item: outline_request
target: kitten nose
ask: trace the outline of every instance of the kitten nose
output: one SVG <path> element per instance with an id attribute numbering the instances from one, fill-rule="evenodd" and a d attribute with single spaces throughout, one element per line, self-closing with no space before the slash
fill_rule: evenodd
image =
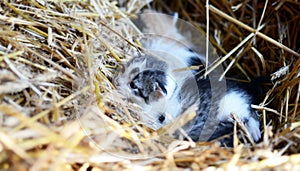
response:
<path id="1" fill-rule="evenodd" d="M 158 119 L 160 123 L 163 123 L 165 121 L 165 117 L 164 114 L 161 114 Z"/>

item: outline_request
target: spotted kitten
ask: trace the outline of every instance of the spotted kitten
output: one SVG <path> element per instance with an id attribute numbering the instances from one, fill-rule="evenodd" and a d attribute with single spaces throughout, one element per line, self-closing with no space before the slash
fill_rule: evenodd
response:
<path id="1" fill-rule="evenodd" d="M 194 51 L 195 47 L 177 28 L 178 18 L 148 11 L 140 16 L 140 25 L 142 22 L 144 36 L 141 40 L 144 49 L 144 54 L 135 56 L 123 65 L 123 70 L 119 72 L 115 80 L 117 87 L 124 96 L 130 101 L 139 105 L 142 111 L 140 118 L 147 126 L 156 130 L 169 123 L 179 116 L 190 107 L 195 104 L 198 104 L 197 114 L 195 118 L 183 127 L 183 128 L 194 141 L 209 141 L 233 132 L 233 120 L 231 114 L 235 114 L 240 120 L 244 122 L 254 141 L 258 141 L 261 137 L 259 120 L 250 107 L 251 101 L 251 96 L 231 82 L 219 81 L 213 74 L 205 79 L 201 77 L 200 70 L 193 70 L 185 69 L 191 66 L 202 66 L 205 62 L 205 52 Z M 231 146 L 232 142 L 232 135 L 228 138 L 222 139 L 221 142 Z"/>

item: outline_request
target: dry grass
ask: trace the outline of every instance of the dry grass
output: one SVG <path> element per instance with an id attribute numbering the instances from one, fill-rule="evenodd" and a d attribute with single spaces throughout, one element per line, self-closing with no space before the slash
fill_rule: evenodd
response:
<path id="1" fill-rule="evenodd" d="M 76 1 L 52 1 L 38 0 L 10 1 L 4 0 L 0 5 L 0 119 L 0 169 L 21 170 L 79 170 L 96 169 L 100 170 L 135 169 L 151 170 L 160 169 L 214 169 L 228 170 L 240 168 L 246 170 L 273 169 L 300 170 L 300 114 L 299 105 L 300 83 L 299 75 L 300 60 L 299 56 L 300 42 L 299 31 L 300 3 L 296 1 L 248 2 L 210 1 L 209 30 L 205 27 L 206 10 L 205 2 L 200 0 L 174 1 L 149 1 L 110 2 L 106 0 Z M 218 143 L 184 142 L 175 140 L 168 136 L 159 136 L 139 123 L 134 114 L 136 106 L 124 102 L 115 90 L 111 81 L 120 62 L 131 56 L 138 48 L 135 38 L 139 33 L 129 19 L 148 6 L 167 12 L 177 11 L 180 17 L 189 21 L 201 30 L 208 30 L 210 34 L 210 41 L 217 50 L 226 69 L 226 75 L 241 80 L 247 80 L 259 76 L 272 76 L 272 83 L 264 86 L 267 91 L 260 104 L 252 105 L 262 113 L 262 119 L 264 135 L 262 142 L 252 147 L 247 144 L 237 143 L 234 148 L 221 148 Z"/>

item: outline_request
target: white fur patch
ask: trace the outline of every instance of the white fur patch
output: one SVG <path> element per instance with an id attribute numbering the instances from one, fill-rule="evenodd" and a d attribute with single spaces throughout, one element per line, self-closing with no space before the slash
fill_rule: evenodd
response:
<path id="1" fill-rule="evenodd" d="M 166 76 L 167 80 L 167 86 L 166 84 L 167 93 L 167 97 L 165 98 L 169 99 L 173 96 L 177 87 L 177 85 L 176 80 L 169 75 Z"/>
<path id="2" fill-rule="evenodd" d="M 236 91 L 231 91 L 224 96 L 219 103 L 218 115 L 218 119 L 221 121 L 228 121 L 233 122 L 233 120 L 231 117 L 231 113 L 233 113 L 238 116 L 240 120 L 244 122 L 247 121 L 246 126 L 251 135 L 254 140 L 254 141 L 258 141 L 261 137 L 260 131 L 259 127 L 260 127 L 259 121 L 255 119 L 252 112 L 250 108 L 249 99 L 247 95 L 242 92 Z"/>
<path id="3" fill-rule="evenodd" d="M 218 119 L 221 121 L 233 121 L 230 114 L 233 113 L 237 115 L 241 120 L 245 120 L 251 116 L 251 112 L 249 108 L 249 102 L 248 98 L 244 93 L 236 91 L 232 91 L 228 93 L 220 100 L 219 104 L 218 113 Z"/>
<path id="4" fill-rule="evenodd" d="M 182 113 L 182 107 L 178 99 L 173 97 L 169 99 L 163 98 L 162 97 L 159 101 L 153 102 L 149 105 L 145 105 L 142 109 L 143 112 L 140 117 L 142 122 L 147 126 L 155 130 L 156 130 L 169 123 L 172 121 Z M 159 116 L 163 114 L 165 117 L 165 119 L 161 124 L 158 120 Z"/>

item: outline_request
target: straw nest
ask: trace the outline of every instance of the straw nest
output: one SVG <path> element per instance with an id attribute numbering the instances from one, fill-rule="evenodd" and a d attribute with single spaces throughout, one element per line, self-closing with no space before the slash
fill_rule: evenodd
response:
<path id="1" fill-rule="evenodd" d="M 241 169 L 248 170 L 271 169 L 300 170 L 300 112 L 299 107 L 300 81 L 299 77 L 300 55 L 299 19 L 300 3 L 296 1 L 274 1 L 270 2 L 246 1 L 210 1 L 208 7 L 205 1 L 153 1 L 149 0 L 137 1 L 115 1 L 101 0 L 79 1 L 57 1 L 35 0 L 13 1 L 5 0 L 0 3 L 0 118 L 0 168 L 15 170 L 82 170 L 93 169 L 97 170 L 138 169 L 152 170 L 161 169 L 205 169 L 214 170 Z M 271 77 L 271 81 L 265 84 L 266 93 L 258 104 L 252 106 L 261 113 L 263 136 L 262 142 L 252 145 L 235 142 L 234 148 L 220 147 L 219 143 L 180 141 L 166 135 L 162 136 L 140 124 L 134 114 L 139 111 L 136 106 L 124 101 L 115 89 L 112 80 L 120 62 L 127 59 L 137 50 L 136 29 L 130 19 L 144 8 L 152 8 L 167 13 L 178 12 L 180 17 L 192 23 L 200 30 L 208 30 L 211 42 L 222 59 L 226 74 L 232 78 L 246 81 L 255 77 Z M 205 28 L 207 7 L 209 14 L 209 29 Z"/>

